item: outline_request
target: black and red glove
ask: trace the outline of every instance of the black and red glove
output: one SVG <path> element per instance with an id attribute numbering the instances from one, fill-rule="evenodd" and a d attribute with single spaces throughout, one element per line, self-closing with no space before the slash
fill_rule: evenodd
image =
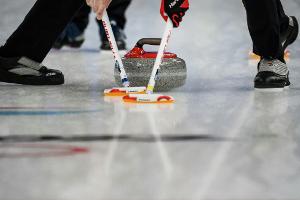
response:
<path id="1" fill-rule="evenodd" d="M 160 12 L 165 21 L 167 21 L 168 17 L 171 19 L 174 27 L 179 27 L 180 23 L 181 22 L 183 17 L 185 14 L 185 13 L 189 8 L 189 1 L 187 0 L 162 0 Z"/>

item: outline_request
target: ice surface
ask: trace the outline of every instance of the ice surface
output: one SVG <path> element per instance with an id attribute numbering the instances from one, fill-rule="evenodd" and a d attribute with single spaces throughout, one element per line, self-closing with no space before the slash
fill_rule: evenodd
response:
<path id="1" fill-rule="evenodd" d="M 289 64 L 292 84 L 290 89 L 280 93 L 265 93 L 257 92 L 252 88 L 257 66 L 248 60 L 248 54 L 251 44 L 246 24 L 245 14 L 241 1 L 231 0 L 212 0 L 202 1 L 192 0 L 190 11 L 187 15 L 181 29 L 175 30 L 171 38 L 168 50 L 176 53 L 187 61 L 188 79 L 185 86 L 167 93 L 176 98 L 176 103 L 170 106 L 144 105 L 125 105 L 117 100 L 104 98 L 102 93 L 104 89 L 115 86 L 113 75 L 114 62 L 110 53 L 98 52 L 99 42 L 96 25 L 93 20 L 86 33 L 86 41 L 81 50 L 76 50 L 65 48 L 61 51 L 52 51 L 46 59 L 45 64 L 63 71 L 66 78 L 66 84 L 62 86 L 40 87 L 24 86 L 0 83 L 0 139 L 7 139 L 0 143 L 0 200 L 41 200 L 78 200 L 85 199 L 96 200 L 100 199 L 111 200 L 147 200 L 151 199 L 172 200 L 176 199 L 193 200 L 207 199 L 222 200 L 266 199 L 271 200 L 287 199 L 296 200 L 300 199 L 300 161 L 299 157 L 300 111 L 300 50 L 299 39 L 290 49 L 292 55 Z M 126 30 L 129 47 L 133 47 L 137 40 L 143 37 L 160 37 L 165 26 L 159 15 L 159 1 L 135 0 L 128 11 L 128 22 Z M 20 22 L 35 0 L 1 0 L 0 15 L 0 44 L 4 41 Z M 300 2 L 295 0 L 284 0 L 287 13 L 299 17 Z M 75 150 L 72 146 L 85 148 L 89 152 Z M 45 142 L 36 142 L 43 135 Z"/>

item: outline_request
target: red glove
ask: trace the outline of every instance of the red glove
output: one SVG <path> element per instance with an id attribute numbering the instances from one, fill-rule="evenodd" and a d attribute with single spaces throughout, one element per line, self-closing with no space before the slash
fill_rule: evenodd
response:
<path id="1" fill-rule="evenodd" d="M 185 14 L 185 13 L 189 8 L 189 1 L 187 0 L 162 0 L 160 12 L 165 21 L 167 21 L 168 17 L 171 19 L 174 27 L 179 27 L 180 23 L 181 22 L 183 17 Z"/>

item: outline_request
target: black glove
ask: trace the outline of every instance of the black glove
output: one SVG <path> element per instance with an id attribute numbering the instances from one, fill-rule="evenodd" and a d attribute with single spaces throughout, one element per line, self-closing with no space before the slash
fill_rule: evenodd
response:
<path id="1" fill-rule="evenodd" d="M 181 22 L 183 17 L 185 14 L 185 13 L 189 8 L 189 1 L 187 0 L 162 0 L 160 12 L 161 12 L 161 16 L 163 17 L 166 22 L 169 16 L 170 20 L 171 18 L 174 27 L 179 27 L 180 23 Z"/>

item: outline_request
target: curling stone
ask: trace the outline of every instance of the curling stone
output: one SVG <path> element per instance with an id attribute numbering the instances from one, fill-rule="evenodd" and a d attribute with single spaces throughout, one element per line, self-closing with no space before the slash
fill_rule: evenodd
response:
<path id="1" fill-rule="evenodd" d="M 123 62 L 131 87 L 146 86 L 148 84 L 157 54 L 157 52 L 147 52 L 143 49 L 144 45 L 153 45 L 160 46 L 161 38 L 145 38 L 138 41 L 134 48 L 130 51 L 122 58 Z M 160 67 L 158 74 L 154 91 L 167 91 L 184 85 L 186 81 L 187 75 L 187 70 L 185 61 L 173 53 L 165 52 L 164 54 L 163 61 Z M 122 86 L 119 69 L 115 67 L 114 74 L 115 80 L 118 85 Z"/>

